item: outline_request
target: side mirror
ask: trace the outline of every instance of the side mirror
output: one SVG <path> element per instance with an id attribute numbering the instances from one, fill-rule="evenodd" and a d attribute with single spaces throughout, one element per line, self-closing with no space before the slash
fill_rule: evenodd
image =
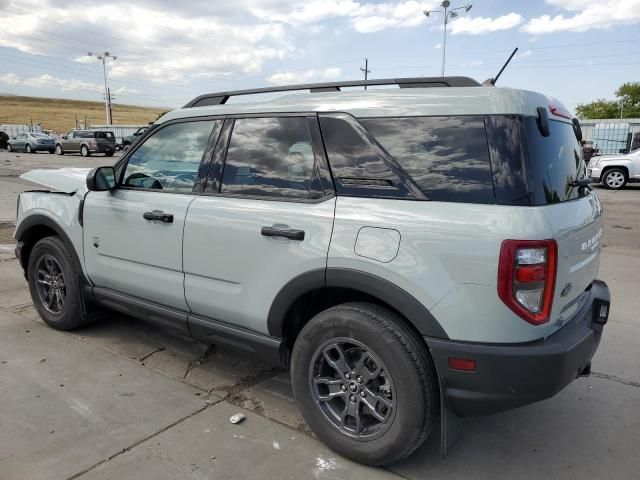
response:
<path id="1" fill-rule="evenodd" d="M 98 167 L 91 170 L 87 176 L 86 181 L 87 187 L 89 191 L 108 191 L 112 190 L 116 187 L 115 172 L 114 168 L 110 166 L 105 166 L 103 167 Z"/>

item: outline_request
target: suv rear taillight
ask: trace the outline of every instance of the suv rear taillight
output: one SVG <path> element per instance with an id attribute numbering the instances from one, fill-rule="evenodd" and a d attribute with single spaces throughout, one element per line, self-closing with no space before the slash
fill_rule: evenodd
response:
<path id="1" fill-rule="evenodd" d="M 557 244 L 555 240 L 504 240 L 501 247 L 498 271 L 498 293 L 501 300 L 513 311 L 526 321 L 534 325 L 540 325 L 549 321 L 554 293 L 557 264 Z"/>

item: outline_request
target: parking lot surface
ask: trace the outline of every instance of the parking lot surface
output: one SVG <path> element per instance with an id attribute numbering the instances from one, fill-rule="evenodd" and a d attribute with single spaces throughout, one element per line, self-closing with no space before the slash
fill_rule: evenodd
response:
<path id="1" fill-rule="evenodd" d="M 15 219 L 15 194 L 31 187 L 16 177 L 29 169 L 105 165 L 115 160 L 97 157 L 9 154 L 0 150 L 0 429 L 0 479 L 108 479 L 301 478 L 324 479 L 367 478 L 470 478 L 485 479 L 506 478 L 602 478 L 633 479 L 640 478 L 640 416 L 637 409 L 640 404 L 640 275 L 640 186 L 617 192 L 595 188 L 605 207 L 605 235 L 599 276 L 609 283 L 613 299 L 612 312 L 589 377 L 578 379 L 554 398 L 501 414 L 464 420 L 460 434 L 446 459 L 439 458 L 437 433 L 406 461 L 384 469 L 365 468 L 338 457 L 310 434 L 294 404 L 287 372 L 225 349 L 197 344 L 192 340 L 115 313 L 92 326 L 70 333 L 55 331 L 43 324 L 34 310 L 24 278 L 12 251 L 12 223 Z M 237 425 L 229 424 L 229 417 L 241 411 L 248 419 Z"/>

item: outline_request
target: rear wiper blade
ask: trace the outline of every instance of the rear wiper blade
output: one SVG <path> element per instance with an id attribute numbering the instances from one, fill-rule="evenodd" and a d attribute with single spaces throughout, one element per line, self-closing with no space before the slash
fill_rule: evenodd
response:
<path id="1" fill-rule="evenodd" d="M 586 196 L 589 191 L 592 191 L 592 182 L 591 178 L 582 178 L 584 179 L 575 180 L 568 185 L 574 188 L 578 187 L 578 192 L 580 196 Z"/>
<path id="2" fill-rule="evenodd" d="M 573 181 L 570 185 L 570 186 L 575 187 L 587 187 L 591 189 L 591 186 L 592 182 L 591 178 L 584 178 L 582 179 Z"/>

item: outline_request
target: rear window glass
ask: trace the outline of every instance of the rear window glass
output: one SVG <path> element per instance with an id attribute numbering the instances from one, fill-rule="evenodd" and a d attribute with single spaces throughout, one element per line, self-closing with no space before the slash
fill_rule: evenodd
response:
<path id="1" fill-rule="evenodd" d="M 571 124 L 554 120 L 549 121 L 550 134 L 546 137 L 542 136 L 538 127 L 535 117 L 524 117 L 523 121 L 527 148 L 528 164 L 532 201 L 533 205 L 540 205 L 556 203 L 577 199 L 579 195 L 578 188 L 570 185 L 575 181 L 586 176 L 585 166 L 581 156 L 580 147 Z"/>
<path id="2" fill-rule="evenodd" d="M 491 167 L 483 116 L 458 116 L 456 117 L 418 117 L 363 119 L 361 123 L 408 174 L 431 201 L 438 201 L 476 203 L 495 203 Z"/>
<path id="3" fill-rule="evenodd" d="M 111 132 L 96 132 L 95 134 L 95 138 L 102 139 L 113 139 L 114 137 L 113 133 Z"/>

